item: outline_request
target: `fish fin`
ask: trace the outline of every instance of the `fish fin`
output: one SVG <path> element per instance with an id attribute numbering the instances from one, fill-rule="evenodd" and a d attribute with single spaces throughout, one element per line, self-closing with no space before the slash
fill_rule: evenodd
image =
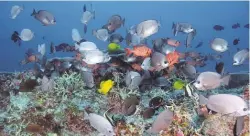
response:
<path id="1" fill-rule="evenodd" d="M 199 104 L 202 105 L 207 105 L 208 101 L 208 98 L 204 97 L 203 95 L 199 95 Z"/>
<path id="2" fill-rule="evenodd" d="M 235 136 L 240 136 L 241 133 L 244 128 L 244 116 L 240 116 L 242 117 L 237 117 L 236 124 L 235 122 L 234 130 L 233 131 Z"/>
<path id="3" fill-rule="evenodd" d="M 96 32 L 97 34 L 96 30 L 92 30 L 92 35 L 96 36 Z"/>
<path id="4" fill-rule="evenodd" d="M 36 15 L 36 12 L 34 8 L 33 11 L 31 15 L 32 16 Z"/>
<path id="5" fill-rule="evenodd" d="M 87 29 L 87 24 L 84 24 L 84 32 L 86 35 Z"/>
<path id="6" fill-rule="evenodd" d="M 125 48 L 125 51 L 127 56 L 131 54 L 132 54 L 132 50 L 128 48 Z"/>
<path id="7" fill-rule="evenodd" d="M 124 28 L 125 22 L 125 17 L 122 21 L 122 24 Z"/>
<path id="8" fill-rule="evenodd" d="M 83 12 L 86 12 L 86 4 L 84 4 L 83 8 Z"/>
<path id="9" fill-rule="evenodd" d="M 92 12 L 93 15 L 93 19 L 95 19 L 95 11 Z"/>
<path id="10" fill-rule="evenodd" d="M 221 80 L 222 85 L 226 85 L 227 86 L 229 84 L 230 78 L 232 76 L 228 75 L 223 75 L 225 76 L 221 79 L 222 81 Z"/>
<path id="11" fill-rule="evenodd" d="M 87 111 L 84 110 L 84 119 L 82 120 L 88 120 L 89 118 L 89 113 L 88 115 Z"/>

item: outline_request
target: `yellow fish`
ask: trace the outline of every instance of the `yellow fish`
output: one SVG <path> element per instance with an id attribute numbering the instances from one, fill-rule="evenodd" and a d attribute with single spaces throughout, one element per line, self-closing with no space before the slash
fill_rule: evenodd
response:
<path id="1" fill-rule="evenodd" d="M 108 46 L 108 51 L 112 52 L 120 50 L 120 48 L 121 48 L 119 44 L 115 43 L 110 43 Z"/>
<path id="2" fill-rule="evenodd" d="M 111 80 L 106 80 L 108 81 L 102 81 L 100 84 L 100 89 L 98 89 L 98 92 L 105 95 L 110 91 L 114 84 L 115 83 Z"/>
<path id="3" fill-rule="evenodd" d="M 178 80 L 174 82 L 173 87 L 175 90 L 179 90 L 184 89 L 182 88 L 186 85 L 185 84 L 183 81 L 179 80 Z"/>

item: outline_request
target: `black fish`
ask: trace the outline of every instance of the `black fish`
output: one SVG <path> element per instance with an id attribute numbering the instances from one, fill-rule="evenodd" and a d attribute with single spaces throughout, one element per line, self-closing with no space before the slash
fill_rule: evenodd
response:
<path id="1" fill-rule="evenodd" d="M 202 46 L 203 44 L 202 40 L 201 42 L 199 42 L 197 46 L 194 48 L 198 48 Z"/>
<path id="2" fill-rule="evenodd" d="M 52 42 L 51 41 L 50 50 L 50 54 L 54 54 L 55 52 L 55 48 Z"/>
<path id="3" fill-rule="evenodd" d="M 216 63 L 216 65 L 215 69 L 217 73 L 222 74 L 224 70 L 224 63 L 222 62 L 218 63 Z"/>
<path id="4" fill-rule="evenodd" d="M 234 24 L 233 23 L 232 28 L 235 29 L 240 28 L 240 24 L 238 23 Z"/>
<path id="5" fill-rule="evenodd" d="M 215 25 L 213 28 L 214 30 L 219 31 L 224 30 L 224 27 L 219 25 Z"/>
<path id="6" fill-rule="evenodd" d="M 234 39 L 233 44 L 233 45 L 237 45 L 239 43 L 240 39 L 238 38 L 236 39 Z"/>
<path id="7" fill-rule="evenodd" d="M 15 30 L 11 37 L 11 40 L 15 42 L 14 43 L 18 42 L 19 47 L 21 44 L 21 38 L 19 37 L 19 33 L 16 31 Z"/>
<path id="8" fill-rule="evenodd" d="M 249 24 L 246 24 L 244 27 L 249 29 Z"/>

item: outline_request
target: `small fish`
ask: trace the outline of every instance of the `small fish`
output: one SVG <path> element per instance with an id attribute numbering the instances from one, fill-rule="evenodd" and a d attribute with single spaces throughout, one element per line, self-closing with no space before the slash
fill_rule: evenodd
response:
<path id="1" fill-rule="evenodd" d="M 187 33 L 188 34 L 194 31 L 195 30 L 192 26 L 191 24 L 187 23 L 178 23 L 179 27 L 179 32 Z"/>
<path id="2" fill-rule="evenodd" d="M 92 33 L 96 38 L 100 40 L 105 41 L 107 40 L 109 36 L 108 31 L 107 29 L 100 29 L 96 30 L 93 30 Z"/>
<path id="3" fill-rule="evenodd" d="M 34 35 L 34 31 L 33 33 L 30 29 L 23 29 L 21 32 L 20 36 L 19 36 L 22 40 L 23 41 L 31 41 L 29 40 L 33 39 Z"/>
<path id="4" fill-rule="evenodd" d="M 233 45 L 237 45 L 239 43 L 240 39 L 238 38 L 236 38 L 235 40 L 234 38 Z"/>
<path id="5" fill-rule="evenodd" d="M 55 49 L 53 42 L 51 42 L 50 47 L 50 54 L 54 54 L 56 50 Z"/>
<path id="6" fill-rule="evenodd" d="M 153 67 L 160 70 L 168 67 L 169 65 L 165 56 L 166 55 L 162 55 L 164 54 L 158 52 L 154 52 L 152 55 L 151 59 L 151 63 Z"/>
<path id="7" fill-rule="evenodd" d="M 30 15 L 33 16 L 45 26 L 51 25 L 55 25 L 56 24 L 56 20 L 54 16 L 49 12 L 45 10 L 40 10 L 37 12 L 36 13 L 35 9 L 33 9 L 33 13 Z"/>
<path id="8" fill-rule="evenodd" d="M 21 43 L 21 38 L 19 37 L 19 33 L 16 31 L 15 30 L 11 36 L 11 40 L 14 41 L 15 44 L 17 42 L 20 47 Z"/>
<path id="9" fill-rule="evenodd" d="M 152 58 L 148 57 L 146 58 L 145 58 L 141 65 L 141 68 L 144 70 L 149 70 L 151 67 L 151 59 Z"/>
<path id="10" fill-rule="evenodd" d="M 195 48 L 198 48 L 202 46 L 204 44 L 202 43 L 204 42 L 200 41 Z"/>
<path id="11" fill-rule="evenodd" d="M 104 117 L 94 113 L 89 113 L 91 114 L 86 113 L 86 110 L 84 113 L 84 120 L 89 120 L 91 126 L 95 128 L 99 133 L 100 131 L 100 135 L 111 136 L 115 136 L 115 133 L 113 127 L 109 121 Z"/>
<path id="12" fill-rule="evenodd" d="M 119 15 L 112 15 L 109 19 L 107 25 L 106 25 L 102 27 L 108 29 L 109 34 L 114 33 L 112 32 L 116 32 L 114 31 L 121 27 L 122 24 L 124 27 L 125 21 L 125 17 L 123 20 L 122 17 Z"/>
<path id="13" fill-rule="evenodd" d="M 139 88 L 140 82 L 141 84 L 142 78 L 141 76 L 138 72 L 132 71 L 128 72 L 127 72 L 125 77 L 125 81 L 126 85 L 128 88 L 134 90 L 132 89 L 136 89 Z"/>
<path id="14" fill-rule="evenodd" d="M 211 43 L 211 48 L 216 51 L 219 52 L 224 52 L 228 50 L 228 46 L 229 46 L 227 41 L 221 38 L 215 38 Z"/>
<path id="15" fill-rule="evenodd" d="M 249 49 L 244 49 L 239 51 L 234 55 L 233 59 L 234 61 L 233 65 L 242 65 L 243 64 L 245 60 L 249 59 Z"/>
<path id="16" fill-rule="evenodd" d="M 215 72 L 214 72 L 206 71 L 208 72 L 204 72 L 200 73 L 196 80 L 193 84 L 198 90 L 202 90 L 203 91 L 215 89 L 221 86 L 222 85 L 228 85 L 230 77 L 230 75 L 223 77 L 219 74 Z"/>
<path id="17" fill-rule="evenodd" d="M 100 84 L 100 89 L 98 89 L 98 92 L 102 94 L 107 95 L 108 92 L 110 91 L 114 84 L 114 81 L 113 81 L 109 79 L 110 80 L 104 81 L 103 80 Z"/>
<path id="18" fill-rule="evenodd" d="M 126 40 L 126 44 L 129 46 L 134 46 L 140 44 L 146 44 L 147 43 L 147 39 L 144 39 L 139 36 L 136 34 L 132 34 L 129 32 L 128 32 L 125 38 Z"/>
<path id="19" fill-rule="evenodd" d="M 150 56 L 152 52 L 152 50 L 145 45 L 137 45 L 139 46 L 135 46 L 134 45 L 133 50 L 129 49 L 130 48 L 125 48 L 126 55 L 129 56 L 132 54 L 133 56 L 140 57 L 144 57 L 145 58 Z"/>
<path id="20" fill-rule="evenodd" d="M 164 39 L 164 44 L 166 41 L 167 44 L 172 46 L 177 47 L 180 45 L 180 41 L 168 38 Z"/>
<path id="21" fill-rule="evenodd" d="M 248 28 L 249 30 L 249 24 L 247 24 L 243 26 L 245 27 L 243 28 Z"/>
<path id="22" fill-rule="evenodd" d="M 82 39 L 80 34 L 78 30 L 75 28 L 73 28 L 72 31 L 72 38 L 74 42 L 78 42 Z"/>
<path id="23" fill-rule="evenodd" d="M 75 49 L 79 51 L 79 52 L 83 54 L 87 51 L 93 50 L 97 50 L 98 49 L 96 44 L 92 42 L 86 41 L 85 42 L 81 42 L 80 45 L 76 44 L 75 45 Z"/>
<path id="24" fill-rule="evenodd" d="M 82 59 L 85 63 L 90 64 L 104 63 L 108 62 L 111 58 L 108 54 L 109 53 L 104 53 L 101 51 L 97 49 L 98 50 L 90 50 L 84 53 L 83 55 L 83 59 Z"/>
<path id="25" fill-rule="evenodd" d="M 224 30 L 224 27 L 220 25 L 216 25 L 212 28 L 217 31 L 220 31 Z"/>
<path id="26" fill-rule="evenodd" d="M 232 25 L 232 29 L 235 29 L 240 28 L 240 24 L 238 23 Z"/>
<path id="27" fill-rule="evenodd" d="M 88 88 L 93 88 L 95 85 L 93 74 L 91 71 L 87 71 L 87 68 L 85 71 L 85 68 L 83 72 L 82 70 L 82 75 L 84 83 L 85 83 Z"/>
<path id="28" fill-rule="evenodd" d="M 154 40 L 152 40 L 152 42 L 154 51 L 161 52 L 162 47 L 165 43 L 165 42 L 164 38 L 158 38 Z"/>
<path id="29" fill-rule="evenodd" d="M 86 9 L 86 5 L 84 4 L 82 17 L 81 20 L 81 21 L 84 25 L 84 33 L 88 32 L 87 31 L 87 26 L 88 22 L 92 19 L 95 19 L 95 11 L 89 11 Z"/>
<path id="30" fill-rule="evenodd" d="M 189 33 L 188 33 L 185 44 L 186 46 L 186 48 L 191 47 L 191 43 L 194 38 L 196 34 L 196 29 L 193 30 L 195 31 L 193 31 Z"/>
<path id="31" fill-rule="evenodd" d="M 175 51 L 176 49 L 176 47 L 165 44 L 161 47 L 161 52 L 160 50 L 161 53 L 166 55 Z"/>
<path id="32" fill-rule="evenodd" d="M 137 106 L 140 102 L 140 98 L 134 95 L 133 95 L 129 97 L 124 100 L 122 104 L 122 113 L 127 116 L 133 115 L 135 113 L 136 109 L 136 104 Z"/>
<path id="33" fill-rule="evenodd" d="M 41 53 L 42 56 L 44 56 L 46 52 L 45 43 L 44 44 L 38 45 L 38 52 Z"/>
<path id="34" fill-rule="evenodd" d="M 195 67 L 189 64 L 185 64 L 183 65 L 178 69 L 182 72 L 180 73 L 184 73 L 182 74 L 187 78 L 193 79 L 197 76 L 196 75 L 197 72 Z"/>
<path id="35" fill-rule="evenodd" d="M 112 43 L 117 43 L 117 44 L 122 42 L 124 39 L 120 34 L 112 34 L 109 38 L 109 42 Z"/>
<path id="36" fill-rule="evenodd" d="M 23 7 L 16 5 L 14 6 L 12 6 L 10 13 L 10 17 L 11 19 L 15 19 L 20 13 L 22 10 L 23 12 L 24 7 Z"/>
<path id="37" fill-rule="evenodd" d="M 217 73 L 222 74 L 224 73 L 224 63 L 222 62 L 218 63 L 216 63 L 215 69 Z"/>
<path id="38" fill-rule="evenodd" d="M 175 37 L 176 35 L 177 37 L 178 31 L 179 33 L 180 27 L 178 23 L 175 24 L 173 21 L 172 26 L 172 31 Z"/>
<path id="39" fill-rule="evenodd" d="M 121 49 L 120 45 L 116 43 L 110 43 L 108 46 L 108 51 L 111 52 L 115 52 Z"/>

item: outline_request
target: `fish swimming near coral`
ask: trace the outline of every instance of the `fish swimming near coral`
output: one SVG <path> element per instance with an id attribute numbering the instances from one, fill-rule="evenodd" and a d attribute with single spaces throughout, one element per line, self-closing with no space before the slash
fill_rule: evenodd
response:
<path id="1" fill-rule="evenodd" d="M 100 84 L 100 89 L 98 89 L 98 92 L 102 94 L 107 95 L 107 94 L 111 89 L 114 85 L 114 82 L 112 80 L 108 80 L 106 81 L 102 81 Z"/>

